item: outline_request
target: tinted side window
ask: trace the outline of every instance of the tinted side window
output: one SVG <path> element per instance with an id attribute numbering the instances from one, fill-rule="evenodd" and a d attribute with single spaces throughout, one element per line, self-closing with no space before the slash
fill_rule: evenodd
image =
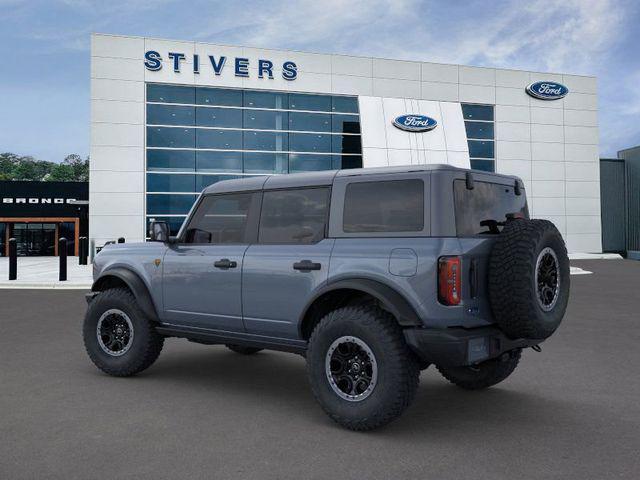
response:
<path id="1" fill-rule="evenodd" d="M 343 220 L 343 232 L 348 233 L 373 232 L 415 232 L 424 230 L 424 181 L 417 179 L 352 183 L 347 186 L 345 197 Z"/>
<path id="2" fill-rule="evenodd" d="M 502 226 L 497 224 L 505 222 L 507 214 L 518 214 L 528 219 L 528 211 L 525 194 L 516 196 L 512 186 L 475 181 L 473 190 L 467 190 L 465 180 L 454 180 L 454 193 L 457 236 L 471 236 L 482 234 L 498 233 Z"/>
<path id="3" fill-rule="evenodd" d="M 312 244 L 324 238 L 329 202 L 329 188 L 307 188 L 305 189 L 293 189 L 277 191 L 268 191 L 264 193 L 259 231 L 259 243 Z"/>
<path id="4" fill-rule="evenodd" d="M 252 198 L 252 193 L 217 195 L 205 197 L 197 209 L 187 228 L 185 238 L 185 243 L 204 243 L 221 244 L 244 243 L 248 217 Z"/>

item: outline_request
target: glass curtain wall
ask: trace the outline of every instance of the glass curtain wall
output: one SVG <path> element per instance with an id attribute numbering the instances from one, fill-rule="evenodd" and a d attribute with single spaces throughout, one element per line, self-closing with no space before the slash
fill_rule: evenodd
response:
<path id="1" fill-rule="evenodd" d="M 158 84 L 146 84 L 146 209 L 147 219 L 165 220 L 169 223 L 172 234 L 176 233 L 199 192 L 207 186 L 222 180 L 249 176 L 347 168 L 357 168 L 362 166 L 361 132 L 357 97 L 324 95 L 205 87 L 192 87 Z"/>
<path id="2" fill-rule="evenodd" d="M 495 150 L 494 105 L 462 104 L 462 109 L 467 137 L 471 167 L 473 169 L 495 172 Z"/>

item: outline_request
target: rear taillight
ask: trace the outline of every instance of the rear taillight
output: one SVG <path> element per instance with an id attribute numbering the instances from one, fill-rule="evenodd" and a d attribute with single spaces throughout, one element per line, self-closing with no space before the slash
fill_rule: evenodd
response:
<path id="1" fill-rule="evenodd" d="M 440 303 L 450 306 L 459 304 L 461 299 L 461 261 L 460 257 L 454 256 L 448 256 L 446 257 L 440 257 L 438 263 L 438 296 Z"/>

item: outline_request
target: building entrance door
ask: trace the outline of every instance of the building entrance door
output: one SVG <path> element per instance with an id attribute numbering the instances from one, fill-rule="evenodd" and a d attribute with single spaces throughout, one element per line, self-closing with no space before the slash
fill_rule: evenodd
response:
<path id="1" fill-rule="evenodd" d="M 13 225 L 13 234 L 16 239 L 17 253 L 20 256 L 51 256 L 55 255 L 56 227 L 55 223 L 17 223 Z"/>

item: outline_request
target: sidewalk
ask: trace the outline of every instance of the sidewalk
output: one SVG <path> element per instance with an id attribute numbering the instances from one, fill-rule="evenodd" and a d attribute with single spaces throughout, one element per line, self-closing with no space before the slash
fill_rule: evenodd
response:
<path id="1" fill-rule="evenodd" d="M 67 281 L 59 282 L 59 257 L 17 257 L 17 281 L 8 281 L 9 258 L 3 256 L 0 260 L 0 288 L 47 289 L 90 289 L 92 282 L 92 265 L 78 265 L 78 257 L 68 257 L 67 264 Z"/>

